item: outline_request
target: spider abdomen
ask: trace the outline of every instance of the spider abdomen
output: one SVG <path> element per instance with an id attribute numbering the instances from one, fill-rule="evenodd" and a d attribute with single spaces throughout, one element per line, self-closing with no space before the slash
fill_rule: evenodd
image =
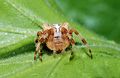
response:
<path id="1" fill-rule="evenodd" d="M 55 38 L 54 37 L 52 41 L 49 41 L 48 39 L 47 43 L 47 47 L 51 50 L 56 51 L 60 51 L 64 50 L 70 45 L 69 40 L 66 39 L 64 40 L 60 38 L 57 39 Z"/>

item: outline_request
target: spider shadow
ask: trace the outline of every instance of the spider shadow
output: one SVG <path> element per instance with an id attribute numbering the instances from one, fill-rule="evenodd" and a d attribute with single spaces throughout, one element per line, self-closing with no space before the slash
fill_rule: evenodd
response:
<path id="1" fill-rule="evenodd" d="M 42 54 L 46 54 L 45 53 L 48 55 L 52 55 L 53 53 L 53 51 L 48 48 L 45 43 L 43 44 L 42 45 Z M 67 52 L 69 52 L 70 50 L 71 54 L 70 60 L 73 60 L 75 55 L 74 54 L 73 50 L 72 49 L 72 45 L 69 46 L 69 47 L 64 50 Z M 85 53 L 85 54 L 91 58 L 91 57 L 86 49 L 87 48 L 81 48 Z M 76 42 L 75 45 L 76 46 L 80 46 L 83 45 L 79 42 Z M 62 53 L 58 51 L 57 54 L 58 54 Z"/>
<path id="2" fill-rule="evenodd" d="M 42 54 L 46 54 L 49 55 L 53 54 L 53 51 L 48 48 L 44 42 L 43 44 L 41 44 L 42 49 L 41 50 Z"/>
<path id="3" fill-rule="evenodd" d="M 27 44 L 18 48 L 11 51 L 9 51 L 9 50 L 1 54 L 0 55 L 0 59 L 3 59 L 16 56 L 21 54 L 33 52 L 35 51 L 35 46 L 34 42 Z M 53 53 L 53 51 L 49 49 L 46 45 L 47 44 L 42 44 L 42 51 L 41 49 L 42 53 L 43 54 L 52 55 Z M 65 51 L 68 52 L 71 50 L 72 52 L 72 46 L 69 46 L 68 49 L 67 47 Z M 80 42 L 76 42 L 75 45 L 76 46 L 81 46 L 82 44 Z M 85 48 L 82 48 L 82 51 L 83 49 L 85 53 L 90 57 L 90 56 L 87 52 Z M 70 58 L 71 61 L 74 57 L 74 53 L 72 58 Z M 62 53 L 58 51 L 57 54 L 58 54 Z M 15 45 L 10 45 L 13 46 Z M 3 48 L 6 49 L 8 48 Z M 9 47 L 9 46 L 8 45 L 8 47 Z"/>
<path id="4" fill-rule="evenodd" d="M 53 50 L 51 50 L 47 47 L 45 43 L 42 44 L 42 50 L 41 48 L 42 54 L 46 54 L 45 53 L 48 55 L 52 55 L 53 54 Z M 69 47 L 64 50 L 67 52 L 72 49 L 72 48 L 71 44 Z M 62 52 L 60 51 L 55 52 L 58 54 L 59 54 Z"/>
<path id="5" fill-rule="evenodd" d="M 27 53 L 29 53 L 35 50 L 35 46 L 34 42 L 32 43 L 30 43 L 20 47 L 11 51 L 9 51 L 9 50 L 1 54 L 0 55 L 0 59 L 3 59 L 16 56 L 20 54 Z M 14 47 L 16 45 L 10 45 Z M 8 48 L 3 48 L 6 49 Z M 9 46 L 8 45 L 8 47 L 9 47 Z"/>

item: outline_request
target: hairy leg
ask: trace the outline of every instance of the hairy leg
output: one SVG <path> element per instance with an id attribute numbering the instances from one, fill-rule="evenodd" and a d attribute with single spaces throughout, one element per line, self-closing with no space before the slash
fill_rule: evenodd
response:
<path id="1" fill-rule="evenodd" d="M 37 52 L 36 50 L 34 53 L 34 60 L 36 60 L 36 56 Z"/>
<path id="2" fill-rule="evenodd" d="M 40 49 L 40 46 L 41 42 L 39 41 L 42 41 L 37 38 L 35 41 L 36 45 L 35 43 L 36 48 L 34 54 L 34 60 L 36 60 L 36 59 L 37 51 L 39 55 L 39 59 L 42 61 L 42 53 Z"/>
<path id="3" fill-rule="evenodd" d="M 79 37 L 83 44 L 87 47 L 89 52 L 89 57 L 90 55 L 91 59 L 93 58 L 91 50 L 88 44 L 87 45 L 87 40 L 86 42 L 85 38 L 81 37 L 83 36 L 75 30 L 74 29 L 70 29 L 69 32 L 69 33 L 71 36 L 73 32 Z"/>
<path id="4" fill-rule="evenodd" d="M 40 44 L 44 42 L 45 40 L 44 36 L 46 35 L 42 32 L 40 31 L 38 31 L 37 34 L 37 38 L 35 40 L 36 45 L 35 43 L 36 47 L 36 49 L 34 53 L 34 60 L 36 60 L 36 57 L 38 51 L 40 61 L 42 61 L 42 53 L 40 49 Z"/>
<path id="5" fill-rule="evenodd" d="M 38 52 L 39 56 L 39 60 L 42 61 L 42 53 L 39 48 Z"/>
<path id="6" fill-rule="evenodd" d="M 74 54 L 73 49 L 75 45 L 75 42 L 72 38 L 71 36 L 70 42 L 72 46 L 70 58 L 69 60 L 72 60 L 74 58 Z"/>
<path id="7" fill-rule="evenodd" d="M 40 42 L 36 43 L 36 48 L 34 54 L 34 60 L 36 60 L 36 56 L 38 51 L 40 52 Z"/>

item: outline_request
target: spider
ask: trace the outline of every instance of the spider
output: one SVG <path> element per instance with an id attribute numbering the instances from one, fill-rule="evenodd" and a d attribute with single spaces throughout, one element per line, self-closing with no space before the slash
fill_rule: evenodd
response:
<path id="1" fill-rule="evenodd" d="M 89 47 L 89 46 L 86 41 L 85 38 L 84 39 L 80 33 L 79 33 L 74 29 L 69 29 L 68 26 L 69 23 L 65 22 L 61 24 L 51 24 L 51 25 L 46 23 L 44 24 L 43 25 L 43 29 L 42 31 L 38 31 L 37 34 L 37 39 L 36 37 L 35 42 L 36 48 L 34 54 L 34 60 L 36 60 L 36 55 L 38 51 L 39 57 L 39 58 L 42 62 L 42 57 L 41 46 L 44 42 L 48 48 L 53 51 L 53 54 L 57 54 L 58 52 L 63 53 L 67 47 L 68 48 L 70 45 L 74 46 L 75 44 L 75 42 L 72 36 L 73 32 L 74 33 L 79 37 L 82 42 L 88 49 L 91 59 L 92 59 L 92 55 L 91 50 Z M 71 55 L 73 54 L 71 51 Z"/>

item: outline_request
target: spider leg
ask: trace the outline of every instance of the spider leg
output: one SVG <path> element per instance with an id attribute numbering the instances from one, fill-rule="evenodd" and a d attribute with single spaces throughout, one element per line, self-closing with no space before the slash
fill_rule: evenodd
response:
<path id="1" fill-rule="evenodd" d="M 39 60 L 42 61 L 42 51 L 41 53 L 40 48 L 38 52 L 39 54 Z"/>
<path id="2" fill-rule="evenodd" d="M 36 60 L 36 56 L 38 51 L 40 54 L 40 42 L 37 42 L 36 44 L 36 48 L 34 54 L 34 60 Z"/>
<path id="3" fill-rule="evenodd" d="M 36 50 L 34 53 L 34 60 L 36 60 L 36 56 L 37 52 Z"/>
<path id="4" fill-rule="evenodd" d="M 36 37 L 35 42 L 36 48 L 34 54 L 34 60 L 36 60 L 37 51 L 39 55 L 39 58 L 42 62 L 42 53 L 40 49 L 40 44 L 45 40 L 42 38 L 40 38 L 42 34 L 41 30 L 40 32 L 39 30 L 37 33 L 37 39 Z"/>
<path id="5" fill-rule="evenodd" d="M 39 60 L 42 61 L 42 53 L 40 49 L 41 42 L 38 41 L 37 40 L 36 47 L 34 54 L 34 60 L 36 60 L 36 55 L 38 51 L 39 56 Z M 41 37 L 40 41 L 43 39 Z"/>
<path id="6" fill-rule="evenodd" d="M 69 60 L 72 60 L 74 57 L 73 47 L 75 46 L 75 42 L 73 38 L 72 39 L 71 37 L 70 42 L 72 46 L 70 58 Z"/>
<path id="7" fill-rule="evenodd" d="M 75 30 L 74 29 L 70 29 L 69 32 L 69 33 L 71 36 L 73 32 L 78 36 L 84 45 L 88 48 L 90 55 L 88 55 L 92 58 L 91 59 L 93 58 L 91 50 L 88 44 L 87 45 L 87 40 L 86 42 L 85 38 L 81 37 L 83 36 Z"/>

